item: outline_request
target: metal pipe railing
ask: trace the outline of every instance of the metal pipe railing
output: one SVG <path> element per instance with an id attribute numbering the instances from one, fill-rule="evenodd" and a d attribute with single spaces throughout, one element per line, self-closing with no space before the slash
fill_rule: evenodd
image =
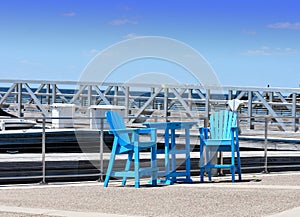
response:
<path id="1" fill-rule="evenodd" d="M 47 175 L 47 155 L 46 151 L 47 147 L 47 120 L 59 119 L 63 120 L 65 119 L 80 120 L 89 120 L 92 118 L 86 117 L 61 117 L 59 118 L 42 116 L 41 141 L 41 167 L 33 168 L 34 169 L 41 169 L 41 175 L 24 176 L 14 177 L 0 177 L 0 180 L 30 179 L 41 179 L 40 183 L 45 184 L 49 178 L 56 178 L 85 177 L 89 176 L 98 177 L 98 181 L 103 181 L 103 176 L 105 175 L 104 162 L 104 125 L 105 117 L 98 117 L 95 119 L 100 119 L 100 128 L 96 130 L 100 131 L 99 140 L 99 159 L 98 157 L 99 165 L 99 172 L 94 173 L 78 174 L 63 174 Z M 286 165 L 269 165 L 268 159 L 269 159 L 268 153 L 269 149 L 268 145 L 269 141 L 269 131 L 270 126 L 278 124 L 279 123 L 272 123 L 272 116 L 260 117 L 264 121 L 257 124 L 264 124 L 264 130 L 263 134 L 264 142 L 264 156 L 263 154 L 264 161 L 264 165 L 259 165 L 255 167 L 244 167 L 241 169 L 257 168 L 255 169 L 264 168 L 263 172 L 269 172 L 269 168 L 295 168 L 300 167 L 300 164 Z M 171 117 L 144 117 L 151 120 L 152 119 L 156 121 L 169 119 Z M 197 120 L 200 125 L 205 125 L 204 121 L 206 120 L 206 117 L 199 117 Z M 37 121 L 41 119 L 40 117 L 24 117 L 21 119 L 28 120 L 35 120 Z M 183 117 L 172 117 L 172 120 L 181 119 Z M 18 154 L 14 154 L 14 157 L 18 158 Z M 126 117 L 126 119 L 130 119 L 135 117 Z M 198 135 L 190 135 L 196 137 Z M 247 116 L 242 118 L 248 118 Z M 294 118 L 293 116 L 288 118 Z M 186 118 L 185 121 L 189 121 Z M 2 132 L 4 135 L 5 131 Z"/>

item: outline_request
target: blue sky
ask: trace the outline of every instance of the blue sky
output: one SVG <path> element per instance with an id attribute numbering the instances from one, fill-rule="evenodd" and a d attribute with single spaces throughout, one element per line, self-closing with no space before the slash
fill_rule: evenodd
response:
<path id="1" fill-rule="evenodd" d="M 300 83 L 300 3 L 296 0 L 253 0 L 249 1 L 217 0 L 206 1 L 198 0 L 154 0 L 150 1 L 128 0 L 104 1 L 96 0 L 1 0 L 0 5 L 0 26 L 1 30 L 0 39 L 1 46 L 0 53 L 0 79 L 79 80 L 85 67 L 95 55 L 110 46 L 123 40 L 139 36 L 160 36 L 173 38 L 187 44 L 200 52 L 213 68 L 221 83 L 225 85 L 248 86 L 260 86 L 297 87 Z M 157 60 L 154 64 L 149 60 L 140 60 L 117 69 L 118 71 L 135 70 L 139 73 L 150 71 L 163 71 L 176 72 L 183 77 L 178 79 L 184 83 L 193 82 L 180 67 Z M 123 76 L 115 76 L 122 81 Z"/>

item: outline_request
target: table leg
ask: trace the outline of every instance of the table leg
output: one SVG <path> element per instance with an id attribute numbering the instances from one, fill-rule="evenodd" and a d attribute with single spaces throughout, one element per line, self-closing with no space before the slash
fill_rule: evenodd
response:
<path id="1" fill-rule="evenodd" d="M 171 153 L 172 164 L 172 168 L 171 173 L 176 172 L 176 156 L 175 152 L 176 150 L 175 129 L 171 129 L 171 147 L 172 155 Z"/>
<path id="2" fill-rule="evenodd" d="M 186 181 L 189 182 L 193 182 L 191 178 L 190 177 L 190 130 L 189 128 L 185 128 L 186 145 Z"/>
<path id="3" fill-rule="evenodd" d="M 165 172 L 166 180 L 168 180 L 170 175 L 170 166 L 169 151 L 170 151 L 169 148 L 169 130 L 170 129 L 166 128 L 165 133 Z"/>

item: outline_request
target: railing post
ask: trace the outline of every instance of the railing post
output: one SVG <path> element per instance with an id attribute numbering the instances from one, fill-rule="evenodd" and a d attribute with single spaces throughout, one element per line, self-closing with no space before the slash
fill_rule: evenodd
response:
<path id="1" fill-rule="evenodd" d="M 252 104 L 252 99 L 253 95 L 252 91 L 249 91 L 248 94 L 248 117 L 249 117 L 248 122 L 248 129 L 254 129 L 253 121 Z"/>
<path id="2" fill-rule="evenodd" d="M 92 93 L 93 95 L 93 90 L 92 85 L 89 85 L 88 88 L 87 105 L 87 106 L 91 106 L 93 103 L 93 98 Z"/>
<path id="3" fill-rule="evenodd" d="M 154 99 L 151 104 L 152 109 L 155 109 L 155 99 Z M 155 88 L 152 87 L 151 90 L 151 96 L 154 95 L 155 91 Z"/>
<path id="4" fill-rule="evenodd" d="M 228 93 L 228 100 L 232 100 L 233 96 L 232 98 L 233 92 L 233 90 L 229 90 Z"/>
<path id="5" fill-rule="evenodd" d="M 193 102 L 192 103 L 193 96 L 193 89 L 188 89 L 188 102 L 189 108 L 192 112 Z"/>
<path id="6" fill-rule="evenodd" d="M 104 125 L 103 123 L 104 119 L 102 117 L 100 120 L 100 179 L 97 181 L 103 182 L 104 178 L 103 180 L 103 174 L 104 176 L 103 171 L 104 173 L 103 168 L 103 153 L 104 137 L 104 133 L 103 129 Z"/>
<path id="7" fill-rule="evenodd" d="M 124 114 L 127 118 L 129 115 L 130 100 L 129 95 L 130 91 L 129 86 L 126 86 L 125 89 L 126 90 L 125 93 L 125 114 Z"/>
<path id="8" fill-rule="evenodd" d="M 56 103 L 56 84 L 53 84 L 52 87 L 52 103 Z"/>
<path id="9" fill-rule="evenodd" d="M 268 147 L 268 127 L 269 117 L 265 117 L 265 124 L 264 139 L 264 168 L 263 173 L 269 173 L 268 170 L 268 149 L 267 151 Z"/>
<path id="10" fill-rule="evenodd" d="M 84 100 L 84 93 L 83 95 L 84 92 L 85 86 L 84 85 L 80 85 L 79 90 L 78 88 L 78 92 L 81 90 L 82 90 L 82 92 L 82 93 L 79 94 L 78 99 L 82 101 L 79 102 L 81 102 L 81 106 L 84 106 L 85 105 Z M 74 103 L 72 101 L 72 99 L 70 103 Z M 81 89 L 83 88 L 84 88 L 83 90 Z"/>
<path id="11" fill-rule="evenodd" d="M 166 87 L 164 90 L 164 117 L 166 122 L 168 122 L 168 103 L 169 93 L 169 89 Z"/>
<path id="12" fill-rule="evenodd" d="M 51 101 L 50 103 L 50 88 L 51 90 L 50 84 L 47 84 L 46 93 L 46 100 L 45 104 L 50 105 Z"/>
<path id="13" fill-rule="evenodd" d="M 46 143 L 45 126 L 45 120 L 46 122 L 45 116 L 43 116 L 42 127 L 42 182 L 41 180 L 40 184 L 47 184 L 46 181 L 46 166 L 45 157 L 46 147 Z"/>
<path id="14" fill-rule="evenodd" d="M 119 87 L 117 86 L 114 87 L 114 92 L 113 105 L 118 105 L 118 95 Z"/>
<path id="15" fill-rule="evenodd" d="M 297 101 L 296 97 L 296 93 L 293 93 L 292 96 L 292 129 L 295 133 L 298 129 L 297 124 L 297 118 L 296 99 Z"/>

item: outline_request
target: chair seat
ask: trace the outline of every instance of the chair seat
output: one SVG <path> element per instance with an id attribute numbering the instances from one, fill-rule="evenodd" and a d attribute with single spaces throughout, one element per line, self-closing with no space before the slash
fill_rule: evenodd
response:
<path id="1" fill-rule="evenodd" d="M 123 170 L 125 171 L 117 171 L 111 172 L 110 176 L 115 177 L 135 177 L 135 171 L 129 171 Z M 139 168 L 139 172 L 141 175 L 142 176 L 151 176 L 151 173 L 156 172 L 158 172 L 158 168 L 154 168 L 150 167 L 148 168 Z"/>
<path id="2" fill-rule="evenodd" d="M 208 140 L 204 140 L 205 145 L 208 146 L 216 146 L 225 145 L 229 145 L 230 147 L 231 143 L 231 139 L 223 139 L 225 140 L 217 139 L 206 139 Z"/>
<path id="3" fill-rule="evenodd" d="M 133 150 L 135 145 L 132 143 L 130 144 L 124 145 L 120 147 L 119 148 L 117 152 L 119 153 L 117 154 L 127 154 Z M 138 150 L 138 151 L 142 151 L 152 147 L 153 145 L 153 141 L 149 142 L 140 142 L 137 144 Z"/>

